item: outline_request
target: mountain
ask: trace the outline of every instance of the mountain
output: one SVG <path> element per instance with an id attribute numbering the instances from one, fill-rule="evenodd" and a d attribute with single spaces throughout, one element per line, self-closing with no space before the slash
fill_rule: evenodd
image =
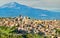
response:
<path id="1" fill-rule="evenodd" d="M 21 15 L 26 16 L 37 19 L 60 19 L 60 18 L 59 15 L 60 17 L 60 12 L 55 12 L 46 10 L 33 8 L 28 6 L 24 5 L 14 2 L 10 2 L 10 3 L 5 4 L 0 7 L 0 17 L 15 17 Z"/>

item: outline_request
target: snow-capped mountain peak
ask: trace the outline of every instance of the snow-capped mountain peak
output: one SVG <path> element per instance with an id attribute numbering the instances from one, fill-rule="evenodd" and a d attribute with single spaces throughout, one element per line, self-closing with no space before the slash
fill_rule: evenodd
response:
<path id="1" fill-rule="evenodd" d="M 5 4 L 0 7 L 3 8 L 11 8 L 20 7 L 17 5 L 21 5 L 15 2 L 11 2 L 6 4 Z"/>
<path id="2" fill-rule="evenodd" d="M 46 19 L 48 18 L 49 19 L 60 19 L 59 17 L 60 15 L 60 13 L 55 12 L 46 10 L 33 8 L 28 6 L 24 5 L 14 2 L 9 2 L 11 3 L 4 4 L 0 9 L 0 16 L 7 16 L 5 17 L 13 16 L 11 17 L 17 16 L 21 14 L 21 15 L 30 17 L 38 19 L 43 19 L 41 18 Z M 53 17 L 54 17 L 55 18 L 53 18 Z"/>

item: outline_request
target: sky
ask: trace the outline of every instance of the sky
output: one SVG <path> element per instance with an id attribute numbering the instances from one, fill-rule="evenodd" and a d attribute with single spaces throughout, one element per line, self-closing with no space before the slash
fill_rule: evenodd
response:
<path id="1" fill-rule="evenodd" d="M 35 8 L 47 10 L 56 11 L 60 11 L 60 0 L 0 0 L 0 6 L 1 6 L 7 3 L 12 2 L 17 2 L 21 4 L 29 6 Z"/>

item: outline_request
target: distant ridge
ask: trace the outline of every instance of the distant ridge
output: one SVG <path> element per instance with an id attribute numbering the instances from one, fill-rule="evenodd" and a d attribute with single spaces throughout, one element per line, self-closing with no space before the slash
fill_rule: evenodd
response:
<path id="1" fill-rule="evenodd" d="M 60 20 L 60 16 L 59 18 L 60 14 L 59 12 L 55 12 L 46 10 L 41 9 L 37 9 L 24 5 L 22 5 L 16 2 L 11 2 L 7 4 L 5 4 L 1 7 L 0 8 L 0 17 L 15 17 L 20 15 L 20 14 L 24 16 L 26 16 L 37 19 L 44 19 L 42 20 L 48 19 L 52 19 L 50 20 L 55 19 L 56 19 Z"/>

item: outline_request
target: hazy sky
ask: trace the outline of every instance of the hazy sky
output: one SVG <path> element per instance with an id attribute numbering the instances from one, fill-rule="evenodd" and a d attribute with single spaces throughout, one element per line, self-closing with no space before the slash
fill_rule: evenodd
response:
<path id="1" fill-rule="evenodd" d="M 6 3 L 13 2 L 17 2 L 24 5 L 30 6 L 36 8 L 49 10 L 53 10 L 60 11 L 60 0 L 0 0 L 0 6 Z"/>

